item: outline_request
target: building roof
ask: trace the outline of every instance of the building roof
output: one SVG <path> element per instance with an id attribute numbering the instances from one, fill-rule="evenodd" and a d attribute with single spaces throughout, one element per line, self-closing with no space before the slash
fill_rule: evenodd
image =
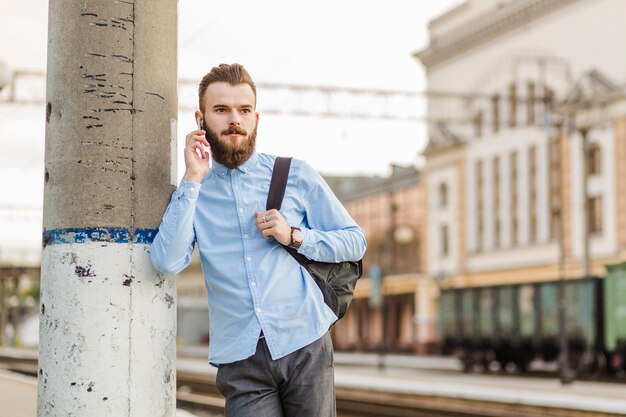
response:
<path id="1" fill-rule="evenodd" d="M 494 2 L 492 10 L 481 14 L 438 36 L 432 37 L 428 46 L 424 49 L 415 53 L 414 57 L 427 67 L 431 67 L 448 60 L 458 55 L 521 27 L 544 16 L 580 0 L 514 0 L 507 3 Z M 459 14 L 468 9 L 474 3 L 470 1 L 463 4 L 447 13 L 443 18 L 450 14 Z"/>
<path id="2" fill-rule="evenodd" d="M 340 201 L 345 202 L 362 198 L 384 192 L 387 192 L 418 184 L 420 179 L 420 172 L 415 166 L 409 165 L 400 165 L 392 164 L 392 174 L 386 177 L 376 176 L 324 176 L 324 178 Z"/>
<path id="3" fill-rule="evenodd" d="M 464 145 L 465 141 L 451 130 L 445 123 L 437 123 L 431 127 L 429 134 L 429 140 L 428 144 L 423 152 L 426 155 L 431 154 L 439 150 Z"/>

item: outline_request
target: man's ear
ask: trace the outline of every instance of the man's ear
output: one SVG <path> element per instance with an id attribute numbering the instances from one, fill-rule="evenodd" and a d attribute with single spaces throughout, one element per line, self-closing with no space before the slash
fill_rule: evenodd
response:
<path id="1" fill-rule="evenodd" d="M 196 124 L 198 127 L 200 131 L 203 124 L 203 115 L 201 111 L 200 110 L 196 110 L 194 115 L 195 117 Z"/>

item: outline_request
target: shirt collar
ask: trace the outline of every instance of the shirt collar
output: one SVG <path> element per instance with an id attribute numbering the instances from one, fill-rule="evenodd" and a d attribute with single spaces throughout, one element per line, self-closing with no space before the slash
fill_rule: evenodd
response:
<path id="1" fill-rule="evenodd" d="M 255 150 L 250 157 L 244 163 L 237 167 L 235 169 L 240 171 L 246 173 L 257 165 L 259 160 L 259 155 Z M 216 174 L 222 177 L 229 173 L 231 170 L 218 162 L 212 159 L 212 171 Z"/>

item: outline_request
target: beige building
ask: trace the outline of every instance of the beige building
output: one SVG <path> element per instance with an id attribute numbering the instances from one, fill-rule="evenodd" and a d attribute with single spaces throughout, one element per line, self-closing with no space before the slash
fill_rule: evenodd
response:
<path id="1" fill-rule="evenodd" d="M 430 44 L 415 55 L 427 70 L 431 125 L 424 178 L 426 201 L 426 273 L 444 287 L 481 286 L 557 279 L 562 274 L 568 278 L 578 278 L 586 273 L 605 276 L 604 264 L 626 260 L 626 102 L 624 98 L 626 77 L 626 2 L 617 0 L 469 0 L 429 23 Z M 434 92 L 455 93 L 457 98 L 443 99 Z"/>
<path id="2" fill-rule="evenodd" d="M 347 190 L 342 190 L 341 180 L 326 178 L 352 217 L 365 230 L 368 246 L 364 259 L 364 277 L 358 281 L 353 302 L 345 317 L 332 328 L 335 348 L 341 350 L 415 352 L 427 353 L 434 351 L 436 344 L 436 288 L 430 278 L 424 274 L 424 189 L 420 173 L 413 167 L 393 166 L 391 176 L 384 178 L 372 178 L 355 180 L 343 179 L 353 185 Z"/>

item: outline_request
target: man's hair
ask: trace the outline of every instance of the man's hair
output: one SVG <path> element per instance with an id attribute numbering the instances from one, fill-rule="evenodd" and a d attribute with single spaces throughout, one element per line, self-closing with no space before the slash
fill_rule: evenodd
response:
<path id="1" fill-rule="evenodd" d="M 210 72 L 203 77 L 199 85 L 199 107 L 203 114 L 204 112 L 204 95 L 209 85 L 214 82 L 226 82 L 234 86 L 243 83 L 247 84 L 251 87 L 256 100 L 256 87 L 252 79 L 246 69 L 240 64 L 234 63 L 232 64 L 221 64 L 217 67 L 213 67 Z"/>

